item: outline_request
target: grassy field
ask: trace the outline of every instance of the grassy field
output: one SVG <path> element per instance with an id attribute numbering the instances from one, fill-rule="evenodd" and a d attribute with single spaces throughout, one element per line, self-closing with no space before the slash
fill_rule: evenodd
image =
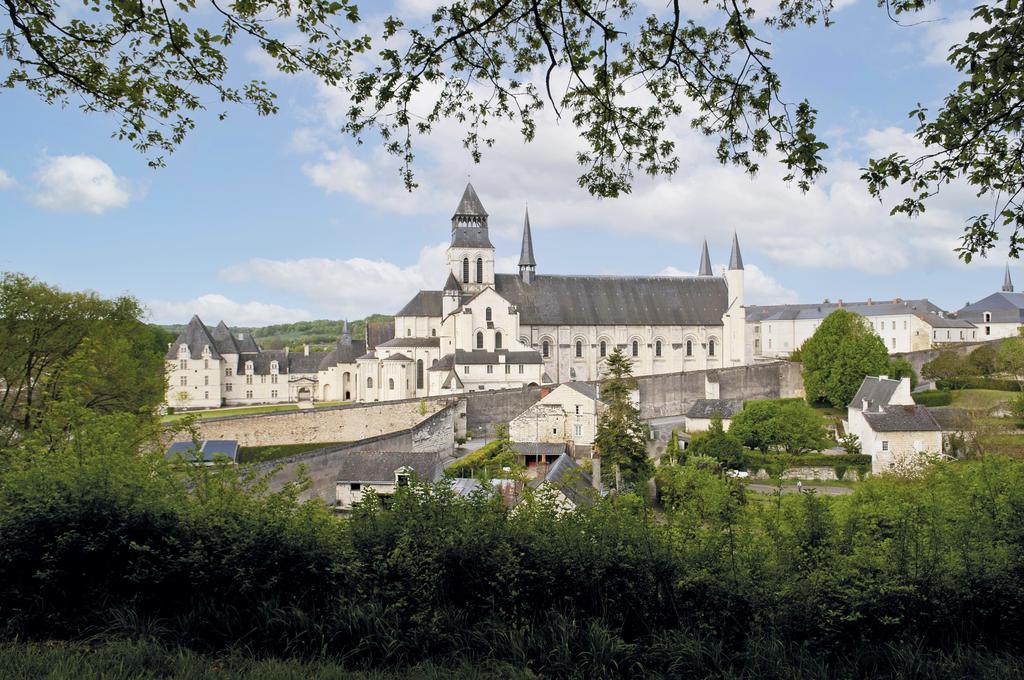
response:
<path id="1" fill-rule="evenodd" d="M 186 649 L 164 647 L 152 642 L 121 640 L 113 640 L 96 643 L 12 643 L 0 645 L 0 678 L 64 680 L 237 680 L 256 678 L 262 680 L 303 680 L 311 677 L 320 680 L 392 680 L 420 678 L 466 678 L 485 679 L 536 677 L 523 671 L 504 664 L 489 664 L 485 666 L 445 668 L 430 664 L 417 665 L 401 671 L 351 671 L 331 661 L 305 661 L 290 659 L 259 659 L 242 652 L 214 657 L 199 654 Z"/>
<path id="2" fill-rule="evenodd" d="M 1015 393 L 1006 391 L 985 389 L 966 389 L 952 391 L 952 406 L 970 410 L 989 410 L 1011 401 Z"/>
<path id="3" fill-rule="evenodd" d="M 318 449 L 342 445 L 347 442 L 330 442 L 326 443 L 308 443 L 251 447 L 241 447 L 239 451 L 238 464 L 263 462 L 285 458 Z"/>
<path id="4" fill-rule="evenodd" d="M 186 413 L 177 413 L 166 415 L 161 418 L 162 422 L 172 422 L 183 419 L 187 415 L 192 415 L 198 418 L 213 418 L 231 416 L 249 415 L 282 411 L 298 410 L 297 404 L 279 404 L 277 405 L 272 405 L 248 407 L 235 407 L 205 410 Z"/>

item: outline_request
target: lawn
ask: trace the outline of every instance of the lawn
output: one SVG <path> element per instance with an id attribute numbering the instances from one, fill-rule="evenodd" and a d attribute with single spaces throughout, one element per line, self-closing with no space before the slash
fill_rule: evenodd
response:
<path id="1" fill-rule="evenodd" d="M 317 442 L 315 443 L 308 443 L 262 446 L 252 447 L 240 447 L 238 459 L 239 464 L 263 462 L 280 459 L 324 448 L 344 445 L 347 442 Z"/>
<path id="2" fill-rule="evenodd" d="M 952 391 L 952 406 L 969 410 L 989 410 L 1010 401 L 1016 393 L 999 390 L 983 389 L 965 389 Z"/>
<path id="3" fill-rule="evenodd" d="M 274 405 L 248 407 L 234 407 L 196 411 L 185 413 L 176 413 L 163 416 L 160 420 L 165 423 L 172 422 L 183 419 L 187 415 L 192 415 L 198 418 L 213 418 L 233 416 L 249 415 L 282 411 L 298 410 L 297 404 L 280 404 Z"/>

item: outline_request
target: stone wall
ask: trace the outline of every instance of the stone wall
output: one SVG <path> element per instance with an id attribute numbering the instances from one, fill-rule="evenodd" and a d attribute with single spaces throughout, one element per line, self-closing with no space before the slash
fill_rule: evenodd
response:
<path id="1" fill-rule="evenodd" d="M 380 435 L 343 445 L 311 451 L 284 459 L 247 466 L 246 470 L 264 474 L 273 472 L 269 484 L 272 490 L 279 490 L 287 483 L 295 480 L 302 467 L 310 480 L 310 486 L 303 494 L 303 500 L 318 498 L 331 505 L 335 500 L 337 474 L 340 459 L 345 453 L 353 451 L 425 451 L 438 452 L 445 456 L 454 450 L 454 440 L 456 428 L 465 408 L 464 402 L 455 402 L 436 412 L 412 427 L 395 432 Z"/>
<path id="2" fill-rule="evenodd" d="M 714 370 L 641 377 L 637 379 L 640 392 L 641 417 L 645 419 L 685 414 L 697 399 L 705 398 L 709 382 L 718 384 L 718 399 L 758 399 L 800 397 L 804 396 L 800 364 L 779 361 L 770 363 Z"/>
<path id="3" fill-rule="evenodd" d="M 805 466 L 789 468 L 782 473 L 782 479 L 795 479 L 812 480 L 835 481 L 839 479 L 833 466 Z M 850 466 L 844 471 L 843 481 L 857 481 L 862 479 L 857 468 Z M 757 480 L 768 480 L 772 479 L 769 473 L 762 468 L 755 471 L 751 471 L 750 478 Z"/>
<path id="4" fill-rule="evenodd" d="M 965 356 L 978 347 L 988 344 L 998 345 L 999 339 L 980 342 L 946 346 L 940 347 L 936 349 L 930 349 L 904 353 L 894 354 L 892 358 L 900 358 L 905 359 L 910 362 L 919 377 L 924 364 L 934 359 L 943 351 L 952 351 L 962 356 Z"/>
<path id="5" fill-rule="evenodd" d="M 409 429 L 453 402 L 451 397 L 430 400 L 408 400 L 367 404 L 355 404 L 332 407 L 196 420 L 200 439 L 237 439 L 242 446 L 261 446 L 300 443 L 319 443 L 354 442 Z"/>

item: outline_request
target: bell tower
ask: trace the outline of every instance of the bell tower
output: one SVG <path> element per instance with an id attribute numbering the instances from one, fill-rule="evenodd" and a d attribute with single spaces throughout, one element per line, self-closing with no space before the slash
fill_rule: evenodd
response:
<path id="1" fill-rule="evenodd" d="M 488 215 L 472 185 L 468 183 L 458 206 L 452 218 L 451 244 L 448 250 L 449 269 L 464 292 L 474 294 L 486 288 L 494 286 L 494 248 L 489 240 L 488 227 Z"/>

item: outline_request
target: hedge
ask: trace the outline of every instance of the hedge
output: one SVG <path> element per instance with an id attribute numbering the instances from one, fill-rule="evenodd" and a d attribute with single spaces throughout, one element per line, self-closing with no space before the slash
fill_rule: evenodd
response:
<path id="1" fill-rule="evenodd" d="M 948 390 L 937 390 L 917 393 L 912 395 L 916 404 L 932 407 L 943 406 L 949 406 L 952 402 L 952 393 Z"/>
<path id="2" fill-rule="evenodd" d="M 852 468 L 858 470 L 862 476 L 871 469 L 871 456 L 864 454 L 851 454 L 829 455 L 818 453 L 806 454 L 798 456 L 790 456 L 775 454 L 766 455 L 753 451 L 748 451 L 743 454 L 743 468 L 749 471 L 763 469 L 770 472 L 785 464 L 784 469 L 799 467 L 831 467 L 836 471 L 837 477 L 842 478 L 846 470 Z"/>
<path id="3" fill-rule="evenodd" d="M 953 381 L 943 380 L 936 381 L 937 386 L 940 391 L 954 389 L 987 389 L 1005 391 L 1020 391 L 1020 384 L 1013 380 L 976 377 L 969 377 Z"/>

